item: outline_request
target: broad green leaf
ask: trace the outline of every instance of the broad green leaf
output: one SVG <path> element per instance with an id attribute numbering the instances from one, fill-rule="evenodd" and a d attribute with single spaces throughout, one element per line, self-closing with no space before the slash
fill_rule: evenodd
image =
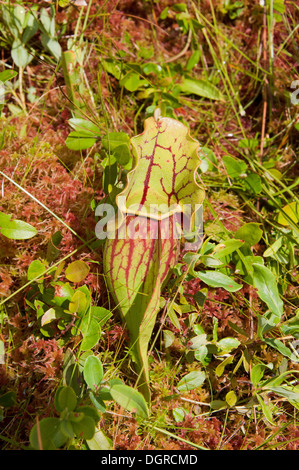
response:
<path id="1" fill-rule="evenodd" d="M 103 367 L 101 362 L 99 358 L 95 356 L 92 355 L 87 358 L 84 365 L 83 374 L 85 380 L 89 388 L 95 391 L 101 382 L 103 377 Z"/>
<path id="2" fill-rule="evenodd" d="M 13 20 L 15 24 L 18 29 L 19 33 L 22 33 L 23 30 L 26 26 L 26 11 L 24 7 L 20 5 L 18 5 L 14 7 L 13 12 Z"/>
<path id="3" fill-rule="evenodd" d="M 204 382 L 206 377 L 204 372 L 202 371 L 192 371 L 182 378 L 179 382 L 177 386 L 177 388 L 180 392 L 192 390 L 201 386 Z"/>
<path id="4" fill-rule="evenodd" d="M 259 227 L 259 224 L 254 222 L 244 224 L 240 229 L 239 228 L 235 234 L 235 238 L 240 239 L 246 242 L 249 246 L 253 246 L 257 244 L 260 240 L 262 236 L 263 232 Z"/>
<path id="5" fill-rule="evenodd" d="M 213 257 L 217 259 L 222 258 L 230 254 L 235 251 L 239 248 L 244 244 L 244 241 L 237 239 L 228 239 L 230 240 L 226 240 L 222 243 L 217 245 L 214 249 L 213 253 Z"/>
<path id="6" fill-rule="evenodd" d="M 186 66 L 186 70 L 189 71 L 193 69 L 196 66 L 200 59 L 201 51 L 198 49 L 193 52 L 188 61 Z"/>
<path id="7" fill-rule="evenodd" d="M 97 320 L 90 315 L 87 314 L 82 320 L 80 326 L 80 330 L 83 337 L 81 344 L 81 349 L 85 351 L 90 349 L 94 347 L 99 341 L 101 334 L 101 329 L 99 324 Z"/>
<path id="8" fill-rule="evenodd" d="M 15 405 L 16 403 L 17 396 L 15 391 L 10 391 L 5 393 L 4 392 L 1 396 L 0 394 L 0 406 L 3 407 L 10 407 Z M 1 359 L 1 347 L 0 349 L 0 361 Z M 3 363 L 1 362 L 0 362 L 1 365 Z"/>
<path id="9" fill-rule="evenodd" d="M 104 149 L 108 151 L 113 151 L 118 147 L 121 145 L 125 145 L 129 146 L 130 145 L 130 141 L 129 137 L 126 133 L 122 132 L 111 132 L 105 135 L 104 135 L 101 141 Z"/>
<path id="10" fill-rule="evenodd" d="M 11 216 L 4 213 L 0 212 L 0 230 L 1 234 L 10 239 L 18 240 L 31 238 L 37 234 L 36 228 L 27 223 L 20 220 L 11 220 Z"/>
<path id="11" fill-rule="evenodd" d="M 95 138 L 99 138 L 100 136 L 101 131 L 99 127 L 91 121 L 81 118 L 71 118 L 70 120 L 69 118 L 69 123 L 74 130 L 80 132 L 81 132 L 85 135 L 89 135 L 91 137 Z"/>
<path id="12" fill-rule="evenodd" d="M 228 392 L 225 397 L 225 400 L 229 407 L 234 407 L 237 402 L 237 397 L 236 393 L 232 390 L 233 391 Z"/>
<path id="13" fill-rule="evenodd" d="M 219 100 L 224 101 L 224 97 L 217 87 L 213 85 L 207 80 L 184 78 L 183 77 L 183 81 L 179 85 L 182 92 L 188 94 L 193 94 L 213 100 Z"/>
<path id="14" fill-rule="evenodd" d="M 80 291 L 81 290 L 76 290 L 76 291 L 72 296 L 70 300 L 69 307 L 69 311 L 70 313 L 74 313 L 81 317 L 85 312 L 88 305 L 87 299 L 85 293 Z M 70 295 L 72 291 L 68 291 L 67 294 Z"/>
<path id="15" fill-rule="evenodd" d="M 70 118 L 69 123 L 74 130 L 68 136 L 66 140 L 66 146 L 73 150 L 83 150 L 89 148 L 96 143 L 99 138 L 101 134 L 101 130 L 97 125 L 90 121 L 85 119 L 79 118 Z M 80 108 L 80 103 L 76 101 L 75 94 L 72 99 Z M 71 92 L 73 84 L 68 82 L 69 91 Z M 64 54 L 64 67 L 68 67 L 65 63 L 66 58 Z M 67 51 L 70 53 L 73 51 Z"/>
<path id="16" fill-rule="evenodd" d="M 200 157 L 201 161 L 200 166 L 200 170 L 204 173 L 208 171 L 214 171 L 218 169 L 218 164 L 217 159 L 213 151 L 210 149 L 206 147 L 200 147 L 199 152 Z"/>
<path id="17" fill-rule="evenodd" d="M 43 327 L 48 324 L 52 322 L 53 320 L 57 319 L 56 314 L 56 312 L 54 308 L 50 308 L 42 315 L 41 320 L 41 326 Z"/>
<path id="18" fill-rule="evenodd" d="M 119 81 L 122 75 L 122 71 L 121 70 L 122 66 L 113 59 L 105 59 L 101 62 L 105 70 L 112 75 Z"/>
<path id="19" fill-rule="evenodd" d="M 51 20 L 51 18 L 48 12 L 45 8 L 42 8 L 40 12 L 40 20 L 46 32 L 50 34 L 51 36 L 55 34 L 55 29 L 53 32 L 53 23 Z"/>
<path id="20" fill-rule="evenodd" d="M 170 347 L 173 343 L 175 339 L 175 336 L 173 332 L 169 330 L 163 330 L 163 334 L 164 344 L 165 348 L 166 348 Z"/>
<path id="21" fill-rule="evenodd" d="M 194 351 L 194 355 L 195 359 L 202 363 L 202 364 L 206 364 L 206 359 L 208 355 L 208 348 L 206 345 L 202 345 Z"/>
<path id="22" fill-rule="evenodd" d="M 22 36 L 22 43 L 25 45 L 35 34 L 38 30 L 38 22 L 34 15 L 29 12 L 27 12 L 26 19 L 26 27 Z"/>
<path id="23" fill-rule="evenodd" d="M 67 419 L 63 419 L 61 420 L 60 429 L 65 436 L 70 439 L 73 439 L 74 437 L 74 432 L 71 421 Z"/>
<path id="24" fill-rule="evenodd" d="M 215 374 L 219 377 L 223 374 L 224 371 L 226 366 L 233 362 L 234 357 L 231 355 L 227 357 L 219 364 L 218 365 L 215 370 Z"/>
<path id="25" fill-rule="evenodd" d="M 80 260 L 77 260 L 69 264 L 65 271 L 65 275 L 68 280 L 75 283 L 78 283 L 84 280 L 87 276 L 89 272 L 89 266 L 84 261 Z"/>
<path id="26" fill-rule="evenodd" d="M 294 387 L 286 386 L 282 385 L 284 386 L 273 386 L 269 387 L 270 390 L 275 393 L 286 398 L 291 401 L 294 401 L 299 403 L 299 388 L 295 386 Z"/>
<path id="27" fill-rule="evenodd" d="M 143 395 L 136 390 L 124 384 L 116 384 L 112 385 L 110 389 L 110 393 L 112 397 L 118 404 L 124 408 L 129 411 L 136 412 L 140 416 L 146 419 L 149 415 L 148 407 Z"/>
<path id="28" fill-rule="evenodd" d="M 20 67 L 24 68 L 30 63 L 33 58 L 33 55 L 29 54 L 29 53 L 25 47 L 19 39 L 15 39 L 12 45 L 11 54 L 12 58 L 17 66 Z"/>
<path id="29" fill-rule="evenodd" d="M 37 276 L 41 276 L 46 270 L 46 266 L 39 260 L 35 260 L 31 262 L 28 269 L 27 278 L 28 280 L 32 280 L 36 278 Z"/>
<path id="30" fill-rule="evenodd" d="M 69 149 L 74 150 L 83 150 L 91 147 L 96 143 L 97 139 L 98 138 L 94 137 L 89 133 L 85 131 L 72 131 L 74 132 L 70 132 L 66 140 L 66 145 Z"/>
<path id="31" fill-rule="evenodd" d="M 220 272 L 216 271 L 206 271 L 204 272 L 197 272 L 197 277 L 203 281 L 206 284 L 212 287 L 221 287 L 230 292 L 235 292 L 241 289 L 242 287 L 243 286 L 237 283 L 232 279 L 228 276 Z"/>
<path id="32" fill-rule="evenodd" d="M 69 411 L 74 411 L 77 405 L 77 397 L 75 392 L 72 387 L 68 386 L 63 386 L 57 390 L 55 398 L 55 406 L 57 410 L 57 411 L 61 412 L 66 409 Z"/>
<path id="33" fill-rule="evenodd" d="M 148 82 L 147 80 L 142 80 L 139 75 L 133 72 L 129 72 L 128 74 L 123 77 L 120 81 L 120 85 L 125 87 L 127 90 L 132 92 L 135 91 L 142 86 L 149 83 Z"/>
<path id="34" fill-rule="evenodd" d="M 50 417 L 42 419 L 38 424 L 35 424 L 30 433 L 30 443 L 33 448 L 37 450 L 54 450 L 59 448 L 66 443 L 68 437 L 61 431 L 60 424 L 60 418 Z"/>
<path id="35" fill-rule="evenodd" d="M 220 348 L 222 354 L 225 354 L 230 352 L 234 349 L 235 349 L 240 345 L 240 341 L 238 339 L 231 337 L 225 337 L 227 338 L 223 338 L 217 342 L 217 347 Z"/>
<path id="36" fill-rule="evenodd" d="M 95 422 L 93 418 L 89 416 L 84 416 L 83 419 L 78 422 L 72 422 L 72 427 L 74 432 L 77 436 L 79 438 L 88 440 L 93 438 L 95 431 Z"/>
<path id="37" fill-rule="evenodd" d="M 228 155 L 224 155 L 222 159 L 226 169 L 228 176 L 232 178 L 238 178 L 245 173 L 247 168 L 247 164 L 243 161 L 242 160 L 238 160 Z"/>
<path id="38" fill-rule="evenodd" d="M 19 74 L 15 71 L 13 70 L 9 70 L 7 69 L 1 72 L 0 73 L 0 82 L 5 83 L 6 81 L 11 79 L 18 75 Z"/>
<path id="39" fill-rule="evenodd" d="M 256 394 L 256 396 L 261 407 L 263 413 L 268 422 L 272 425 L 274 425 L 273 419 L 273 415 L 271 410 L 270 405 L 266 404 L 263 398 L 260 394 Z"/>
<path id="40" fill-rule="evenodd" d="M 182 408 L 174 408 L 172 411 L 173 416 L 175 420 L 177 423 L 185 421 L 184 420 L 184 418 L 186 413 L 184 409 Z"/>
<path id="41" fill-rule="evenodd" d="M 263 300 L 274 315 L 279 319 L 283 316 L 283 302 L 280 297 L 277 285 L 277 281 L 271 270 L 261 264 L 253 263 L 253 284 L 256 289 L 261 300 Z"/>
<path id="42" fill-rule="evenodd" d="M 295 202 L 291 202 L 291 203 L 284 206 L 279 214 L 277 219 L 278 223 L 279 223 L 284 226 L 289 226 L 290 224 L 290 219 L 293 223 L 297 224 L 299 220 L 299 203 Z"/>
<path id="43" fill-rule="evenodd" d="M 92 439 L 88 440 L 87 439 L 87 444 L 90 450 L 113 450 L 113 443 L 111 439 L 106 436 L 104 432 L 100 429 L 97 429 Z"/>
<path id="44" fill-rule="evenodd" d="M 112 315 L 112 313 L 108 310 L 103 307 L 96 306 L 92 306 L 91 309 L 91 313 L 93 317 L 97 320 L 101 328 L 103 327 L 103 326 L 106 322 Z"/>
<path id="45" fill-rule="evenodd" d="M 280 237 L 271 245 L 264 251 L 263 256 L 264 257 L 274 257 L 275 259 L 275 255 L 282 245 L 283 237 Z"/>
<path id="46" fill-rule="evenodd" d="M 250 378 L 251 382 L 255 388 L 258 384 L 259 384 L 264 374 L 265 369 L 265 365 L 263 364 L 257 364 L 253 366 L 250 372 Z"/>
<path id="47" fill-rule="evenodd" d="M 261 192 L 262 188 L 262 184 L 261 179 L 259 175 L 255 173 L 250 173 L 249 175 L 244 178 L 244 182 L 245 186 L 250 192 L 254 194 L 258 194 Z"/>
<path id="48" fill-rule="evenodd" d="M 276 338 L 264 338 L 264 342 L 270 346 L 277 350 L 283 355 L 289 358 L 292 362 L 297 363 L 299 362 L 299 359 L 297 355 L 292 352 L 290 348 L 289 348 L 281 341 Z"/>

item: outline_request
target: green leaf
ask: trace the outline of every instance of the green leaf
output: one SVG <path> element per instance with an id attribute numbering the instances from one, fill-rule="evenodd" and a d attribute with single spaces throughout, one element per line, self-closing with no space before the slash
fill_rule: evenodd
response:
<path id="1" fill-rule="evenodd" d="M 15 39 L 12 45 L 11 54 L 12 58 L 17 66 L 20 67 L 24 68 L 30 63 L 33 58 L 33 55 L 29 54 L 27 50 L 19 39 Z"/>
<path id="2" fill-rule="evenodd" d="M 35 34 L 38 30 L 38 22 L 34 15 L 29 12 L 28 12 L 26 16 L 26 27 L 22 36 L 22 43 L 25 45 Z"/>
<path id="3" fill-rule="evenodd" d="M 223 374 L 224 371 L 226 366 L 233 362 L 234 356 L 231 356 L 231 355 L 226 358 L 216 367 L 215 372 L 216 376 L 219 377 Z"/>
<path id="4" fill-rule="evenodd" d="M 201 52 L 199 49 L 194 51 L 193 52 L 189 59 L 188 60 L 186 67 L 186 70 L 189 71 L 193 69 L 198 63 L 200 59 Z"/>
<path id="5" fill-rule="evenodd" d="M 175 339 L 175 336 L 173 332 L 169 330 L 163 330 L 163 336 L 164 344 L 165 348 L 166 348 L 170 347 L 173 343 Z"/>
<path id="6" fill-rule="evenodd" d="M 237 283 L 232 279 L 228 276 L 220 272 L 216 271 L 207 271 L 205 272 L 197 272 L 197 277 L 203 281 L 206 284 L 212 287 L 221 287 L 230 292 L 235 292 L 241 289 L 242 287 L 243 286 Z"/>
<path id="7" fill-rule="evenodd" d="M 289 358 L 292 362 L 297 363 L 299 362 L 298 356 L 292 352 L 290 348 L 289 348 L 281 341 L 275 338 L 264 338 L 264 342 L 270 346 L 277 350 L 283 355 Z"/>
<path id="8" fill-rule="evenodd" d="M 261 381 L 264 374 L 265 368 L 266 366 L 263 364 L 257 364 L 253 366 L 250 372 L 250 380 L 254 387 L 258 387 L 257 386 L 260 382 Z"/>
<path id="9" fill-rule="evenodd" d="M 295 202 L 291 202 L 283 207 L 280 212 L 277 219 L 278 223 L 279 223 L 284 226 L 289 226 L 291 221 L 296 224 L 298 223 L 299 219 L 299 203 Z"/>
<path id="10" fill-rule="evenodd" d="M 41 276 L 46 270 L 46 266 L 39 260 L 35 260 L 31 262 L 28 268 L 27 278 L 28 280 L 32 280 L 36 278 L 37 276 Z"/>
<path id="11" fill-rule="evenodd" d="M 83 132 L 85 134 L 95 138 L 99 138 L 101 131 L 101 129 L 95 124 L 91 121 L 86 119 L 80 118 L 71 118 L 70 120 L 69 118 L 69 123 L 74 130 L 79 132 Z"/>
<path id="12" fill-rule="evenodd" d="M 90 315 L 88 313 L 82 320 L 80 326 L 80 330 L 83 336 L 83 338 L 81 344 L 81 349 L 85 351 L 90 349 L 94 347 L 99 341 L 101 334 L 101 329 L 99 324 L 97 320 Z"/>
<path id="13" fill-rule="evenodd" d="M 210 149 L 206 147 L 200 147 L 199 152 L 201 162 L 199 168 L 200 166 L 200 170 L 204 173 L 208 171 L 214 171 L 218 169 L 218 164 L 217 159 L 213 151 Z"/>
<path id="14" fill-rule="evenodd" d="M 85 380 L 88 386 L 91 390 L 96 390 L 100 383 L 101 383 L 103 376 L 103 367 L 101 362 L 100 359 L 95 356 L 92 355 L 87 358 L 84 365 L 83 374 Z"/>
<path id="15" fill-rule="evenodd" d="M 281 386 L 273 386 L 268 389 L 275 393 L 286 398 L 291 401 L 298 402 L 299 404 L 299 389 L 297 385 L 297 387 Z"/>
<path id="16" fill-rule="evenodd" d="M 245 186 L 250 192 L 254 194 L 258 194 L 260 193 L 262 189 L 262 185 L 260 176 L 258 174 L 254 173 L 250 173 L 247 177 L 244 178 L 244 182 Z"/>
<path id="17" fill-rule="evenodd" d="M 223 338 L 217 342 L 217 347 L 220 348 L 222 354 L 226 354 L 230 352 L 231 352 L 231 350 L 238 348 L 239 344 L 240 346 L 240 342 L 238 339 L 231 337 L 225 337 L 227 338 Z"/>
<path id="18" fill-rule="evenodd" d="M 50 308 L 42 315 L 41 320 L 41 326 L 43 327 L 48 324 L 52 322 L 52 321 L 57 319 L 56 311 L 54 308 Z"/>
<path id="19" fill-rule="evenodd" d="M 72 422 L 72 427 L 74 432 L 78 438 L 85 439 L 92 439 L 94 435 L 95 431 L 95 422 L 93 418 L 85 415 L 79 422 Z"/>
<path id="20" fill-rule="evenodd" d="M 232 390 L 233 391 L 228 392 L 225 397 L 225 400 L 229 407 L 234 407 L 237 402 L 237 397 L 236 393 Z"/>
<path id="21" fill-rule="evenodd" d="M 1 234 L 10 239 L 18 240 L 31 238 L 37 234 L 36 228 L 27 223 L 20 220 L 11 220 L 11 216 L 4 213 L 0 212 L 0 226 Z"/>
<path id="22" fill-rule="evenodd" d="M 12 391 L 10 391 L 5 393 L 0 396 L 0 406 L 5 407 L 10 407 L 15 405 L 17 396 L 16 397 L 16 392 Z M 0 354 L 0 359 L 1 357 L 1 352 Z M 3 363 L 1 362 L 0 362 L 1 365 Z"/>
<path id="23" fill-rule="evenodd" d="M 37 450 L 54 450 L 59 448 L 66 443 L 68 437 L 61 431 L 60 424 L 60 418 L 50 417 L 42 419 L 38 424 L 35 424 L 30 433 L 30 443 L 33 448 Z"/>
<path id="24" fill-rule="evenodd" d="M 182 92 L 188 94 L 193 94 L 213 100 L 217 100 L 224 101 L 224 97 L 217 87 L 213 85 L 209 82 L 207 80 L 184 78 L 182 82 L 179 86 Z"/>
<path id="25" fill-rule="evenodd" d="M 85 312 L 88 304 L 87 303 L 87 298 L 84 292 L 80 291 L 81 290 L 76 290 L 76 291 L 72 296 L 70 300 L 69 307 L 69 312 L 74 313 L 75 313 L 79 316 L 82 316 Z M 65 291 L 65 288 L 64 291 L 67 295 L 71 295 L 71 291 Z"/>
<path id="26" fill-rule="evenodd" d="M 121 145 L 125 144 L 125 145 L 129 146 L 130 142 L 130 138 L 129 137 L 126 133 L 122 132 L 111 132 L 105 135 L 104 135 L 101 141 L 104 149 L 108 151 L 108 152 L 113 151 L 118 147 Z"/>
<path id="27" fill-rule="evenodd" d="M 230 254 L 235 251 L 239 248 L 244 244 L 244 240 L 234 239 L 228 239 L 230 240 L 226 240 L 220 244 L 219 244 L 214 248 L 213 253 L 213 257 L 217 259 L 223 258 L 224 257 Z"/>
<path id="28" fill-rule="evenodd" d="M 266 257 L 271 257 L 275 258 L 275 256 L 278 250 L 281 248 L 283 240 L 283 237 L 280 237 L 264 251 L 263 255 L 264 259 Z"/>
<path id="29" fill-rule="evenodd" d="M 72 387 L 68 386 L 63 386 L 58 389 L 56 393 L 58 394 L 55 398 L 55 406 L 57 410 L 57 411 L 61 412 L 65 410 L 66 409 L 68 409 L 68 411 L 72 411 L 76 408 L 77 404 L 77 397 L 75 392 Z"/>
<path id="30" fill-rule="evenodd" d="M 77 260 L 69 264 L 65 271 L 65 275 L 68 280 L 75 283 L 78 283 L 82 281 L 86 278 L 88 274 L 90 269 L 88 265 L 84 261 L 80 260 Z"/>
<path id="31" fill-rule="evenodd" d="M 6 81 L 11 79 L 18 75 L 18 73 L 16 71 L 12 70 L 7 70 L 7 69 L 1 72 L 0 73 L 0 82 L 5 83 Z"/>
<path id="32" fill-rule="evenodd" d="M 125 87 L 128 91 L 132 92 L 135 91 L 143 85 L 148 83 L 147 80 L 142 80 L 139 75 L 133 72 L 130 72 L 124 76 L 119 82 L 121 86 Z"/>
<path id="33" fill-rule="evenodd" d="M 202 371 L 192 371 L 182 378 L 179 382 L 177 386 L 177 388 L 180 392 L 192 390 L 201 386 L 204 382 L 206 377 L 204 372 Z"/>
<path id="34" fill-rule="evenodd" d="M 140 416 L 144 418 L 148 418 L 149 414 L 148 407 L 146 402 L 142 394 L 136 390 L 124 384 L 117 383 L 111 386 L 110 391 L 112 397 L 118 404 L 124 408 L 129 411 L 136 412 Z"/>
<path id="35" fill-rule="evenodd" d="M 174 408 L 172 411 L 173 416 L 177 424 L 178 423 L 183 422 L 186 414 L 185 410 L 182 408 Z"/>
<path id="36" fill-rule="evenodd" d="M 223 156 L 222 160 L 225 166 L 227 173 L 230 178 L 239 178 L 241 175 L 245 174 L 247 168 L 247 164 L 243 161 L 241 160 L 237 160 L 237 159 L 227 155 Z"/>
<path id="37" fill-rule="evenodd" d="M 244 224 L 240 229 L 239 228 L 235 234 L 235 238 L 240 239 L 246 242 L 249 246 L 253 246 L 257 244 L 260 240 L 262 236 L 263 232 L 259 227 L 259 224 L 254 222 Z"/>
<path id="38" fill-rule="evenodd" d="M 99 138 L 101 131 L 97 125 L 90 121 L 85 119 L 79 118 L 71 118 L 69 121 L 70 124 L 75 130 L 69 134 L 66 140 L 66 146 L 73 150 L 83 150 L 89 148 L 96 143 Z"/>
<path id="39" fill-rule="evenodd" d="M 203 364 L 205 365 L 207 360 L 208 352 L 208 347 L 205 345 L 201 345 L 201 346 L 197 348 L 194 352 L 194 356 L 196 360 L 197 360 Z"/>
<path id="40" fill-rule="evenodd" d="M 272 412 L 270 406 L 267 404 L 265 402 L 260 394 L 256 394 L 256 396 L 261 407 L 263 413 L 268 422 L 272 425 L 274 425 Z"/>
<path id="41" fill-rule="evenodd" d="M 268 268 L 260 264 L 253 263 L 253 284 L 256 289 L 261 300 L 263 300 L 271 311 L 277 318 L 278 321 L 282 317 L 283 313 L 283 302 L 280 297 L 275 276 Z"/>
<path id="42" fill-rule="evenodd" d="M 89 133 L 81 131 L 72 131 L 68 136 L 66 140 L 66 145 L 69 149 L 74 150 L 82 150 L 87 149 L 91 147 L 96 143 L 97 139 L 97 138 L 91 136 Z"/>
<path id="43" fill-rule="evenodd" d="M 62 421 L 61 419 L 60 429 L 65 436 L 70 439 L 73 439 L 74 437 L 74 433 L 71 421 L 67 420 L 68 419 L 63 419 Z"/>
<path id="44" fill-rule="evenodd" d="M 113 450 L 113 443 L 111 439 L 107 437 L 101 429 L 100 429 L 95 432 L 95 433 L 92 439 L 88 440 L 87 439 L 87 444 L 90 450 Z"/>
<path id="45" fill-rule="evenodd" d="M 98 321 L 101 328 L 103 327 L 103 326 L 110 317 L 111 319 L 112 314 L 111 312 L 103 307 L 96 306 L 92 306 L 91 309 L 91 315 Z"/>
<path id="46" fill-rule="evenodd" d="M 13 12 L 13 19 L 14 23 L 18 29 L 19 33 L 22 33 L 23 30 L 26 26 L 26 11 L 24 7 L 20 5 L 18 5 L 14 7 Z"/>

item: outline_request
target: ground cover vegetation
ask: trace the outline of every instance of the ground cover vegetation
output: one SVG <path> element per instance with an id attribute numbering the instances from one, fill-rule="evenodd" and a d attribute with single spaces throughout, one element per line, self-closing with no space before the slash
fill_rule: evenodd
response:
<path id="1" fill-rule="evenodd" d="M 200 449 L 215 450 L 298 449 L 299 367 L 298 248 L 299 233 L 298 168 L 299 127 L 298 2 L 282 0 L 249 1 L 97 0 L 58 0 L 54 2 L 1 2 L 0 7 L 1 36 L 0 101 L 0 422 L 1 449 Z M 189 128 L 190 135 L 200 143 L 196 182 L 206 191 L 203 206 L 204 238 L 198 251 L 182 250 L 161 294 L 159 310 L 148 347 L 148 369 L 151 397 L 149 402 L 136 387 L 137 376 L 130 351 L 129 337 L 110 292 L 103 266 L 104 241 L 96 237 L 97 207 L 108 202 L 114 206 L 133 164 L 131 138 L 143 132 L 145 122 L 159 108 L 162 116 L 173 118 Z"/>

